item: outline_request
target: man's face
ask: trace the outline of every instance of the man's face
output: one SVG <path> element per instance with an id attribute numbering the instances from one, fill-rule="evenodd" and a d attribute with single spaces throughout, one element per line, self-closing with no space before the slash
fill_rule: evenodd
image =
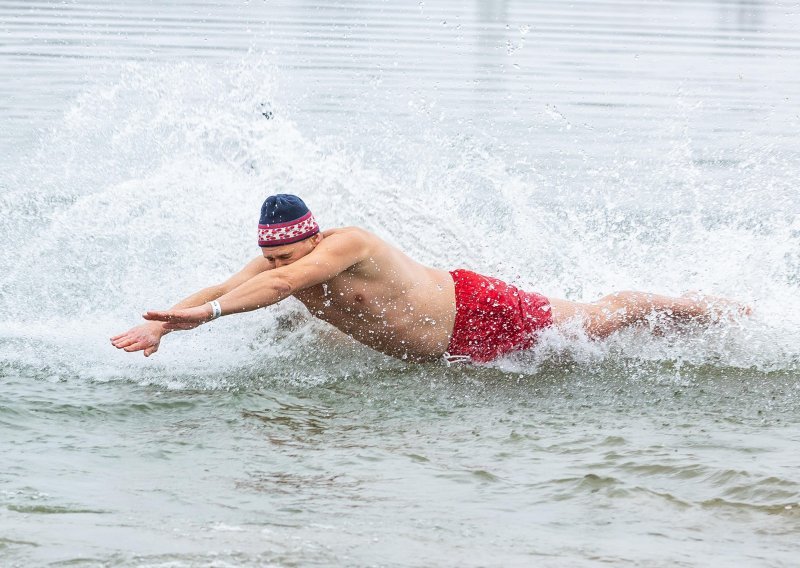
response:
<path id="1" fill-rule="evenodd" d="M 301 241 L 290 244 L 271 247 L 262 247 L 262 253 L 264 258 L 275 268 L 290 264 L 309 254 L 320 240 L 320 236 L 318 234 Z"/>

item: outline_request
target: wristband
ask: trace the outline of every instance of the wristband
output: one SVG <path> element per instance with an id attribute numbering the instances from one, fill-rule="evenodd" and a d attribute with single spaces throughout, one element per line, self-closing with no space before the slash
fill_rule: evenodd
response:
<path id="1" fill-rule="evenodd" d="M 214 300 L 208 303 L 211 305 L 212 311 L 212 315 L 211 320 L 216 319 L 222 315 L 222 309 L 220 303 L 216 300 Z"/>

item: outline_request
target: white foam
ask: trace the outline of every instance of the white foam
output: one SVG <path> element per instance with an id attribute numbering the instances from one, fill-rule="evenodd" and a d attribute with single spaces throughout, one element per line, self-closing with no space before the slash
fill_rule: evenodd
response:
<path id="1" fill-rule="evenodd" d="M 455 136 L 423 123 L 416 134 L 390 130 L 367 155 L 344 136 L 311 138 L 303 133 L 275 100 L 281 91 L 266 57 L 254 55 L 229 68 L 191 63 L 126 67 L 115 80 L 90 86 L 31 154 L 12 171 L 4 205 L 14 205 L 0 223 L 0 237 L 13 244 L 0 261 L 0 359 L 100 379 L 180 372 L 204 376 L 297 355 L 315 341 L 325 344 L 306 374 L 324 379 L 359 371 L 359 357 L 381 365 L 387 360 L 350 345 L 354 361 L 343 361 L 319 324 L 311 322 L 297 303 L 219 321 L 192 333 L 168 336 L 160 353 L 149 359 L 116 352 L 106 339 L 134 324 L 144 309 L 165 307 L 197 288 L 222 280 L 260 252 L 253 237 L 259 206 L 266 194 L 296 192 L 309 203 L 323 226 L 359 225 L 376 232 L 422 261 L 442 268 L 469 267 L 548 295 L 588 301 L 617 289 L 638 289 L 676 295 L 692 288 L 753 302 L 757 314 L 749 320 L 675 338 L 660 338 L 634 332 L 600 344 L 556 331 L 547 332 L 533 353 L 500 364 L 535 369 L 538 361 L 561 357 L 584 362 L 616 357 L 779 370 L 796 369 L 800 358 L 800 218 L 790 197 L 797 169 L 761 148 L 750 162 L 739 165 L 740 182 L 708 180 L 682 148 L 649 164 L 621 160 L 587 165 L 570 177 L 514 162 L 493 141 Z M 272 103 L 275 116 L 269 121 L 261 115 L 264 103 Z"/>

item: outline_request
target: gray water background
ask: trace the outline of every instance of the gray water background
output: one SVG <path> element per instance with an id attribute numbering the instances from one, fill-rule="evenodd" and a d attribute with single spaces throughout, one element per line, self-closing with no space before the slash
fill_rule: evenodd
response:
<path id="1" fill-rule="evenodd" d="M 794 2 L 520 2 L 442 3 L 142 2 L 17 2 L 0 2 L 0 559 L 3 565 L 138 566 L 794 566 L 797 562 L 800 498 L 798 409 L 800 354 L 800 225 L 798 197 L 800 102 L 800 7 Z M 751 301 L 757 314 L 748 321 L 659 337 L 635 330 L 598 345 L 569 331 L 545 335 L 536 350 L 484 367 L 403 364 L 371 353 L 312 321 L 296 303 L 220 321 L 188 335 L 172 334 L 151 360 L 115 352 L 106 339 L 134 324 L 143 309 L 163 306 L 230 273 L 255 254 L 253 216 L 265 194 L 284 189 L 303 194 L 325 226 L 362 224 L 433 266 L 474 268 L 551 295 L 588 300 L 614 289 L 636 288 L 672 293 L 698 288 Z"/>

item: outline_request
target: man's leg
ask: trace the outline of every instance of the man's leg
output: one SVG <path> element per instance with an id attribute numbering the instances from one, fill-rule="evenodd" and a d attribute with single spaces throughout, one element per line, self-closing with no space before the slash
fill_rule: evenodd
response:
<path id="1" fill-rule="evenodd" d="M 580 303 L 550 298 L 554 322 L 556 326 L 579 316 L 582 320 L 586 331 L 591 337 L 604 338 L 621 329 L 643 322 L 651 315 L 657 315 L 678 323 L 687 322 L 710 323 L 727 313 L 750 314 L 750 307 L 725 299 L 694 294 L 677 297 L 672 297 L 633 291 L 625 291 L 608 295 L 593 303 Z"/>

